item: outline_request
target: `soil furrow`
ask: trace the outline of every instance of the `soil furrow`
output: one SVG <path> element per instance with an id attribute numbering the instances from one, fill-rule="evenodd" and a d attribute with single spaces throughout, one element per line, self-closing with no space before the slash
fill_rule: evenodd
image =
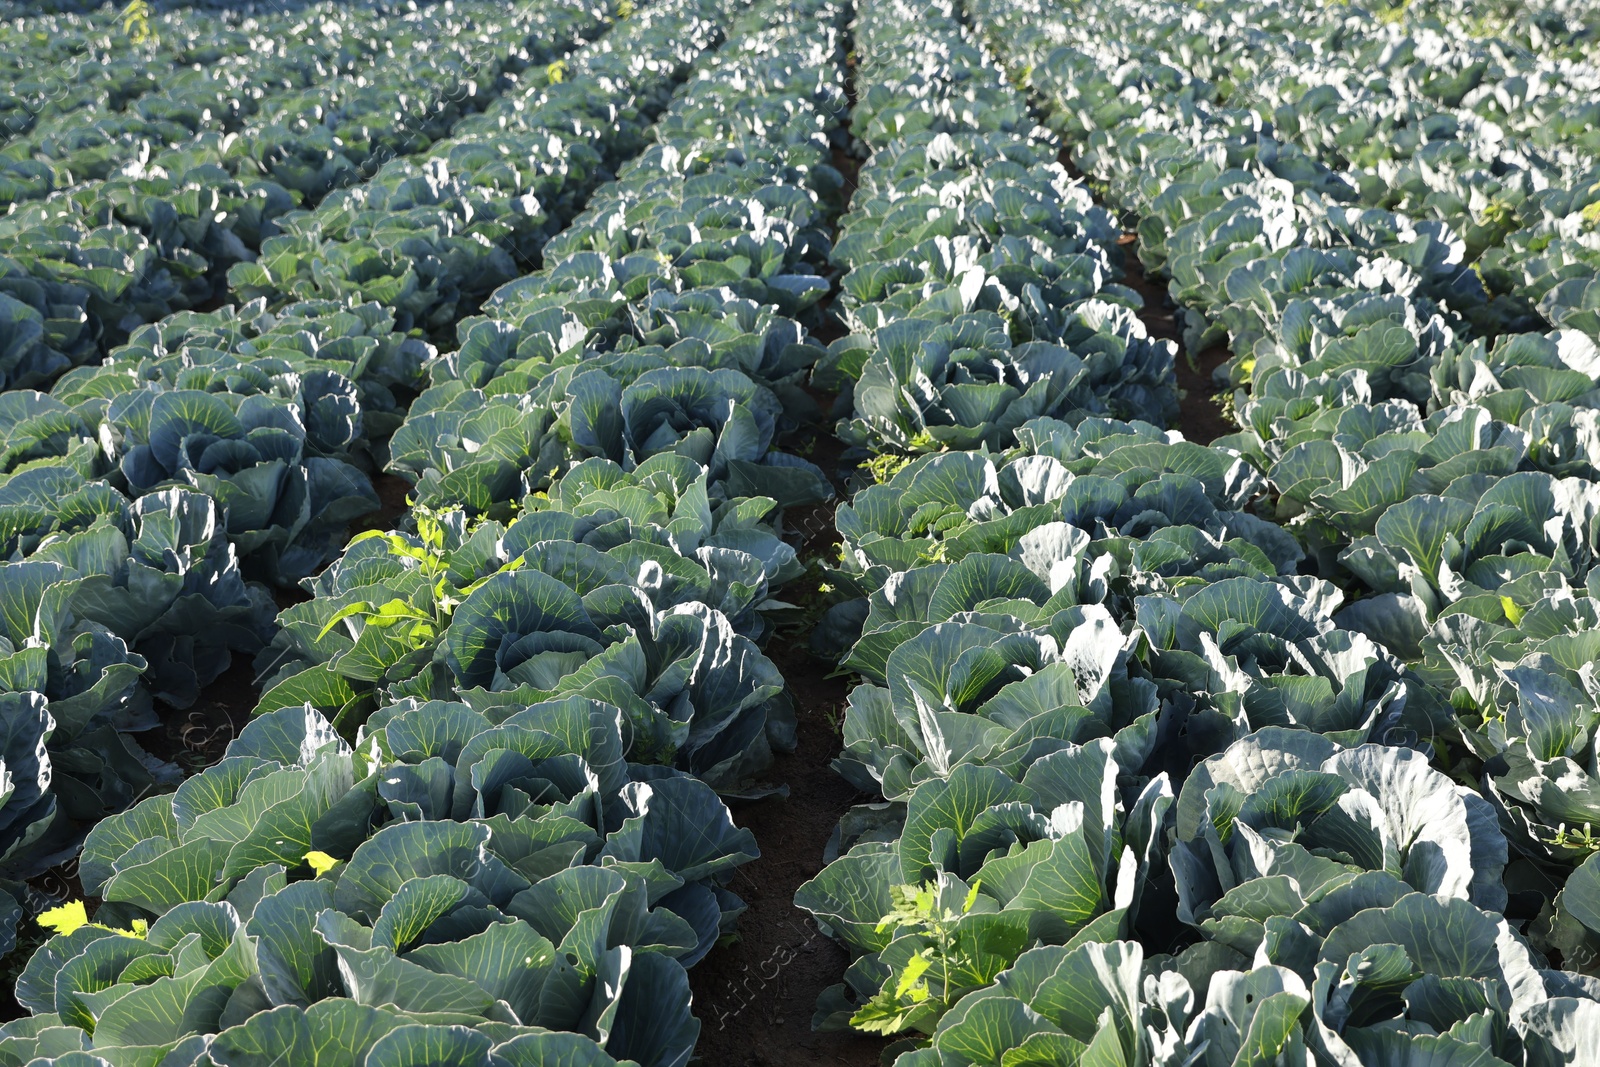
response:
<path id="1" fill-rule="evenodd" d="M 876 799 L 856 792 L 831 766 L 841 747 L 841 724 L 850 682 L 808 651 L 811 611 L 801 623 L 781 629 L 764 649 L 783 674 L 795 704 L 798 732 L 796 752 L 778 756 L 771 773 L 788 795 L 730 805 L 735 822 L 753 832 L 763 855 L 737 871 L 730 887 L 747 902 L 734 940 L 715 949 L 689 973 L 697 1017 L 703 1022 L 695 1060 L 716 1067 L 794 1067 L 817 1064 L 874 1067 L 887 1041 L 856 1032 L 818 1032 L 811 1029 L 812 1007 L 825 988 L 838 982 L 850 959 L 843 947 L 819 930 L 810 914 L 793 904 L 797 889 L 821 870 L 826 846 L 841 818 L 852 805 Z M 836 500 L 788 516 L 802 559 L 814 562 L 836 557 L 839 540 L 833 521 L 834 506 L 849 495 L 839 475 L 843 446 L 830 430 L 831 395 L 813 392 L 824 422 L 816 428 L 809 458 L 834 480 Z M 834 147 L 833 164 L 844 177 L 844 202 L 834 227 L 834 239 L 856 187 L 860 161 L 843 145 Z M 784 598 L 812 606 L 823 602 L 815 569 L 793 587 L 785 587 Z M 843 330 L 830 312 L 838 288 L 822 304 L 825 326 L 818 340 L 831 343 Z M 846 52 L 846 92 L 852 112 L 855 106 L 854 55 Z"/>

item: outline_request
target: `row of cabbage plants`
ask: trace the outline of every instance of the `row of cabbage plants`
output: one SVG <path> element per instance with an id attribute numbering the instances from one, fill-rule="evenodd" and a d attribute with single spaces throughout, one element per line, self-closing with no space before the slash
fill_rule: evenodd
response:
<path id="1" fill-rule="evenodd" d="M 158 14 L 148 24 L 153 40 L 137 47 L 104 12 L 91 16 L 44 15 L 0 28 L 7 40 L 5 82 L 10 88 L 0 163 L 4 176 L 0 202 L 7 207 L 111 175 L 204 133 L 221 134 L 241 129 L 280 93 L 299 91 L 329 78 L 371 72 L 373 63 L 389 49 L 386 36 L 393 34 L 402 55 L 421 22 L 414 13 L 392 15 L 365 5 L 338 6 L 324 3 L 291 9 L 267 9 L 251 13 L 178 11 Z"/>
<path id="2" fill-rule="evenodd" d="M 1524 3 L 1513 0 L 1415 0 L 1409 4 L 1378 12 L 1391 18 L 1401 15 L 1463 25 L 1475 36 L 1482 38 L 1492 37 L 1514 46 L 1547 54 L 1576 57 L 1592 53 L 1596 41 L 1600 39 L 1600 14 L 1580 0 L 1541 0 L 1535 3 Z"/>
<path id="3" fill-rule="evenodd" d="M 20 507 L 13 551 L 31 551 L 41 538 L 71 525 L 61 512 L 72 491 L 105 477 L 133 497 L 175 482 L 197 488 L 223 504 L 232 542 L 254 574 L 288 584 L 314 573 L 342 550 L 349 521 L 378 507 L 368 475 L 383 465 L 388 437 L 398 427 L 409 399 L 426 385 L 434 348 L 408 330 L 413 302 L 457 294 L 434 315 L 444 322 L 474 307 L 497 281 L 516 274 L 516 257 L 533 254 L 617 164 L 641 149 L 645 130 L 696 53 L 712 41 L 718 27 L 685 12 L 647 10 L 565 59 L 572 76 L 482 117 L 483 123 L 438 146 L 432 161 L 389 163 L 369 185 L 298 219 L 313 249 L 296 260 L 303 275 L 327 281 L 329 261 L 383 264 L 359 269 L 376 295 L 335 286 L 307 301 L 281 289 L 217 312 L 177 314 L 141 328 L 103 364 L 73 370 L 48 394 L 13 390 L 3 424 L 8 478 L 0 490 Z M 512 168 L 499 153 L 523 147 L 528 162 Z M 395 273 L 387 290 L 373 280 L 384 267 Z M 339 218 L 346 231 L 313 238 Z M 583 146 L 563 144 L 576 131 L 589 136 Z M 426 293 L 415 293 L 421 272 L 427 272 Z M 292 290 L 296 276 L 290 266 L 282 284 Z"/>
<path id="4" fill-rule="evenodd" d="M 303 702 L 356 719 L 376 702 L 489 690 L 501 702 L 603 683 L 625 694 L 611 698 L 636 712 L 642 748 L 730 790 L 765 768 L 768 743 L 792 745 L 792 719 L 775 670 L 753 644 L 769 632 L 770 590 L 799 573 L 795 550 L 781 539 L 783 509 L 825 500 L 832 491 L 816 466 L 777 447 L 805 420 L 811 403 L 794 381 L 822 352 L 797 318 L 828 286 L 814 271 L 827 261 L 829 220 L 838 211 L 841 177 L 828 163 L 844 102 L 836 51 L 838 11 L 825 7 L 813 15 L 833 30 L 814 55 L 794 53 L 787 19 L 761 31 L 767 8 L 740 21 L 744 47 L 726 46 L 699 67 L 655 129 L 655 143 L 594 196 L 586 210 L 545 248 L 546 267 L 506 285 L 459 327 L 460 346 L 429 364 L 430 382 L 393 438 L 391 468 L 414 483 L 419 512 L 448 516 L 447 551 L 462 554 L 450 582 L 455 589 L 498 574 L 464 599 L 439 595 L 420 540 L 359 542 L 312 583 L 318 596 L 283 613 L 279 638 L 260 660 L 272 683 L 262 707 Z M 381 608 L 398 598 L 424 625 L 399 632 Z"/>
<path id="5" fill-rule="evenodd" d="M 0 101 L 0 143 L 7 149 L 29 134 L 65 134 L 72 126 L 64 117 L 77 115 L 90 124 L 110 118 L 118 130 L 123 122 L 214 121 L 222 125 L 244 113 L 272 85 L 301 85 L 338 64 L 351 64 L 383 50 L 380 39 L 356 31 L 359 24 L 373 25 L 373 12 L 322 1 L 289 8 L 262 5 L 204 12 L 183 8 L 151 12 L 140 40 L 107 10 L 76 12 L 17 11 L 9 6 L 0 13 L 0 83 L 7 87 Z M 238 77 L 244 72 L 263 81 L 258 87 Z M 5 201 L 13 200 L 16 190 L 8 185 Z M 281 33 L 282 38 L 268 37 L 262 31 Z"/>
<path id="6" fill-rule="evenodd" d="M 1136 314 L 1138 296 L 1116 282 L 1121 273 L 1115 220 L 1072 183 L 1057 159 L 1056 140 L 1035 126 L 1024 101 L 976 58 L 971 45 L 953 36 L 947 7 L 934 11 L 954 56 L 936 55 L 941 74 L 950 62 L 975 70 L 969 96 L 907 101 L 894 85 L 862 82 L 852 123 L 857 136 L 878 150 L 862 176 L 832 259 L 846 273 L 837 305 L 848 335 L 833 343 L 812 380 L 840 392 L 840 409 L 851 413 L 838 432 L 854 448 L 917 453 L 1007 444 L 1019 423 L 1034 416 L 1104 413 L 1166 421 L 1177 413 L 1171 345 L 1150 340 Z"/>
<path id="7" fill-rule="evenodd" d="M 0 503 L 9 562 L 0 566 L 7 601 L 7 763 L 15 788 L 6 807 L 5 874 L 22 879 L 68 856 L 92 821 L 176 780 L 177 768 L 153 759 L 129 736 L 159 725 L 151 697 L 168 707 L 187 708 L 236 654 L 255 655 L 272 639 L 275 607 L 269 590 L 246 580 L 242 569 L 285 583 L 313 573 L 343 550 L 350 521 L 379 506 L 369 477 L 435 350 L 395 328 L 394 313 L 376 304 L 288 303 L 271 310 L 261 300 L 209 314 L 183 313 L 143 328 L 103 366 L 82 368 L 60 381 L 54 395 L 15 390 L 0 395 L 6 443 Z M 679 5 L 627 19 L 614 33 L 568 57 L 573 71 L 605 80 L 580 94 L 587 109 L 558 119 L 565 93 L 556 86 L 530 110 L 525 136 L 555 142 L 554 123 L 615 110 L 617 131 L 592 154 L 594 164 L 545 175 L 543 188 L 577 202 L 639 142 L 654 99 L 720 31 L 702 12 Z"/>
<path id="8" fill-rule="evenodd" d="M 1533 469 L 1527 437 L 1461 397 L 1429 409 L 1390 394 L 1368 404 L 1377 376 L 1330 353 L 1325 402 L 1209 447 L 1151 425 L 1070 411 L 1025 422 L 982 449 L 917 458 L 839 509 L 841 591 L 817 644 L 864 680 L 851 694 L 838 769 L 861 790 L 882 796 L 843 819 L 824 870 L 797 898 L 857 958 L 818 1006 L 817 1024 L 913 1036 L 890 1050 L 900 1064 L 1583 1063 L 1600 1025 L 1600 990 L 1589 933 L 1591 860 L 1557 896 L 1572 864 L 1592 854 L 1572 814 L 1591 793 L 1595 601 L 1587 595 L 1598 487 L 1576 476 Z M 1262 329 L 1332 350 L 1339 326 L 1400 328 L 1419 303 L 1442 320 L 1450 233 L 1396 215 L 1360 230 L 1383 241 L 1325 239 L 1302 254 L 1323 257 L 1298 312 L 1261 313 Z M 998 66 L 947 7 L 903 37 L 912 12 L 887 5 L 857 19 L 858 93 L 923 117 L 956 143 L 1006 122 L 990 97 Z M 1257 202 L 1221 199 L 1205 212 L 1182 210 L 1185 174 L 1150 149 L 1153 136 L 1095 175 L 1121 196 L 1170 195 L 1172 230 L 1143 226 L 1195 258 L 1272 280 L 1302 267 L 1276 252 Z M 1002 1 L 972 5 L 979 29 L 1064 114 L 1092 106 L 1067 78 L 1053 42 L 1079 39 L 1080 13 Z M 1378 535 L 1330 543 L 1259 451 L 1313 424 L 1364 481 L 1306 494 L 1328 513 L 1361 511 Z M 1287 186 L 1292 148 L 1264 160 L 1192 151 L 1222 190 Z M 874 188 L 878 162 L 903 159 L 892 124 L 869 132 L 863 107 L 853 127 L 876 152 L 862 170 L 863 196 Z M 1571 333 L 1505 338 L 1496 350 L 1582 358 L 1586 340 Z M 1439 342 L 1488 354 L 1458 316 Z M 1188 131 L 1178 101 L 1141 124 Z M 1219 306 L 1192 298 L 1174 268 L 1173 297 L 1210 315 Z M 1338 234 L 1331 207 L 1305 231 Z M 1390 278 L 1411 300 L 1362 290 Z M 1403 638 L 1431 644 L 1433 660 L 1416 657 Z M 1121 25 L 1138 25 L 1142 12 L 1119 5 Z M 1106 142 L 1128 139 L 1124 123 L 1107 127 Z M 1302 382 L 1320 369 L 1273 370 Z M 1228 276 L 1228 295 L 1259 292 Z"/>
<path id="9" fill-rule="evenodd" d="M 1576 329 L 1475 338 L 1472 326 L 1410 285 L 1377 281 L 1406 275 L 1393 259 L 1324 239 L 1324 233 L 1309 225 L 1270 252 L 1231 242 L 1223 285 L 1200 292 L 1183 285 L 1174 259 L 1172 295 L 1226 328 L 1234 354 L 1237 411 L 1244 432 L 1226 440 L 1269 476 L 1277 515 L 1307 544 L 1316 572 L 1359 595 L 1340 620 L 1373 636 L 1451 693 L 1466 748 L 1492 765 L 1519 738 L 1497 725 L 1509 697 L 1496 671 L 1540 650 L 1487 649 L 1500 634 L 1525 634 L 1526 614 L 1556 611 L 1556 634 L 1572 640 L 1591 627 L 1581 621 L 1594 593 L 1597 392 L 1600 358 L 1590 337 Z M 1538 854 L 1581 860 L 1594 805 L 1577 801 L 1592 771 L 1562 787 L 1542 783 L 1552 768 L 1520 765 L 1490 772 L 1491 789 L 1517 797 L 1507 808 Z M 1195 248 L 1198 260 L 1221 252 L 1203 224 L 1166 225 L 1147 216 L 1140 231 Z M 1514 513 L 1539 530 L 1491 529 L 1490 515 Z M 1255 188 L 1272 180 L 1260 172 L 1241 172 L 1240 183 Z M 1592 657 L 1578 650 L 1573 669 Z M 1362 277 L 1346 288 L 1350 267 Z M 1543 748 L 1540 765 L 1557 754 Z"/>
<path id="10" fill-rule="evenodd" d="M 229 271 L 229 291 L 240 300 L 264 299 L 271 308 L 311 299 L 352 305 L 374 300 L 393 312 L 400 330 L 448 341 L 455 325 L 499 285 L 537 264 L 544 241 L 567 224 L 592 190 L 609 177 L 618 163 L 644 149 L 644 132 L 715 28 L 684 22 L 678 52 L 661 53 L 662 42 L 640 52 L 631 39 L 665 18 L 685 19 L 681 11 L 662 14 L 649 6 L 628 21 L 629 34 L 609 33 L 542 71 L 531 71 L 528 91 L 500 97 L 482 113 L 468 117 L 422 155 L 385 164 L 371 180 L 322 201 L 314 210 L 286 216 L 254 262 L 238 263 Z"/>
<path id="11" fill-rule="evenodd" d="M 1593 62 L 1556 61 L 1445 32 L 1442 24 L 1377 23 L 1359 9 L 1294 7 L 1248 16 L 1261 30 L 1239 36 L 1230 17 L 1200 17 L 1181 4 L 1144 11 L 1135 34 L 1105 36 L 1131 16 L 1128 4 L 1085 7 L 1085 16 L 1104 33 L 1071 36 L 1059 25 L 1032 33 L 1028 60 L 1041 93 L 1064 101 L 1053 121 L 1080 149 L 1086 171 L 1118 185 L 1117 200 L 1146 219 L 1139 253 L 1150 267 L 1170 271 L 1192 303 L 1217 302 L 1227 274 L 1254 257 L 1246 249 L 1201 259 L 1231 218 L 1229 203 L 1241 195 L 1252 199 L 1264 230 L 1241 243 L 1283 252 L 1301 244 L 1351 247 L 1409 262 L 1423 274 L 1446 272 L 1427 295 L 1463 315 L 1486 337 L 1551 321 L 1600 338 L 1587 292 L 1596 270 L 1596 147 L 1583 131 L 1594 119 L 1593 93 L 1600 74 Z M 1200 348 L 1235 326 L 1190 314 L 1190 345 Z M 1253 165 L 1278 182 L 1240 187 L 1236 171 Z M 1032 18 L 1019 8 L 1008 18 Z"/>
<path id="12" fill-rule="evenodd" d="M 1405 18 L 1387 22 L 1355 21 L 1358 30 L 1317 63 L 1276 60 L 1271 71 L 1238 87 L 1229 98 L 1258 112 L 1278 136 L 1305 144 L 1321 161 L 1346 170 L 1364 203 L 1444 221 L 1466 242 L 1466 257 L 1492 297 L 1489 312 L 1470 315 L 1479 331 L 1494 332 L 1536 324 L 1534 308 L 1550 322 L 1600 340 L 1600 290 L 1592 286 L 1600 260 L 1600 145 L 1595 133 L 1600 72 L 1591 52 L 1565 57 L 1474 37 L 1463 21 Z M 1303 26 L 1307 12 L 1297 4 L 1279 30 Z M 1373 72 L 1396 83 L 1388 98 L 1376 92 Z M 1291 106 L 1280 85 L 1297 97 Z"/>
<path id="13" fill-rule="evenodd" d="M 361 181 L 387 161 L 430 148 L 508 89 L 535 94 L 563 69 L 549 65 L 604 27 L 604 12 L 590 5 L 468 5 L 463 9 L 373 20 L 398 51 L 363 69 L 331 72 L 306 86 L 291 85 L 258 99 L 237 130 L 173 127 L 174 143 L 163 146 L 153 130 L 104 131 L 94 126 L 72 127 L 94 163 L 50 165 L 43 151 L 60 138 L 8 148 L 23 157 L 16 165 L 72 183 L 13 207 L 0 222 L 0 312 L 7 324 L 7 341 L 0 355 L 0 373 L 7 388 L 45 386 L 70 366 L 96 362 L 141 324 L 234 295 L 230 267 L 276 266 L 283 256 L 272 237 L 326 223 L 306 212 L 334 192 L 347 215 L 371 193 Z"/>
<path id="14" fill-rule="evenodd" d="M 705 2 L 664 5 L 631 43 L 638 69 L 671 70 L 667 57 L 728 34 L 726 45 L 699 62 L 657 127 L 653 148 L 607 184 L 547 251 L 550 267 L 501 290 L 485 316 L 462 325 L 463 349 L 428 361 L 435 390 L 466 379 L 481 389 L 477 407 L 500 411 L 491 397 L 540 396 L 561 418 L 517 452 L 510 432 L 487 447 L 514 463 L 512 479 L 452 478 L 455 433 L 414 421 L 410 440 L 436 440 L 444 470 L 413 463 L 431 493 L 402 531 L 362 538 L 311 584 L 314 599 L 284 613 L 282 637 L 263 667 L 288 673 L 218 765 L 94 828 L 78 867 L 86 891 L 102 898 L 93 922 L 52 938 L 29 962 L 17 991 L 33 1017 L 0 1030 L 0 1049 L 22 1061 L 48 1063 L 383 1064 L 686 1064 L 696 1037 L 685 970 L 727 932 L 742 906 L 721 884 L 757 851 L 711 788 L 756 785 L 770 746 L 793 743 L 783 680 L 750 638 L 765 633 L 766 587 L 795 571 L 794 551 L 779 540 L 779 501 L 744 488 L 770 476 L 792 504 L 827 495 L 819 471 L 771 451 L 785 382 L 821 353 L 799 323 L 763 304 L 781 298 L 799 315 L 818 296 L 841 179 L 826 163 L 844 104 L 841 7 L 759 4 L 739 14 Z M 613 297 L 564 284 L 600 260 L 603 276 L 645 279 Z M 466 340 L 505 336 L 496 362 Z M 610 410 L 581 401 L 610 389 Z"/>
<path id="15" fill-rule="evenodd" d="M 1474 37 L 1465 21 L 1408 17 L 1385 23 L 1363 20 L 1360 34 L 1318 64 L 1276 63 L 1292 82 L 1308 77 L 1290 108 L 1265 77 L 1235 96 L 1274 123 L 1274 133 L 1306 143 L 1326 163 L 1351 168 L 1363 201 L 1445 221 L 1467 241 L 1467 255 L 1493 295 L 1513 298 L 1512 315 L 1521 317 L 1535 304 L 1556 325 L 1586 326 L 1591 337 L 1600 336 L 1577 279 L 1593 277 L 1596 263 L 1596 183 L 1600 176 L 1594 127 L 1600 72 L 1591 55 L 1561 56 Z M 1398 84 L 1390 101 L 1370 92 L 1357 72 L 1364 68 L 1395 75 Z"/>
<path id="16" fill-rule="evenodd" d="M 1150 47 L 1195 46 L 1196 57 L 1175 70 L 1199 80 L 1199 98 L 1255 111 L 1275 138 L 1300 144 L 1317 160 L 1335 169 L 1365 205 L 1394 208 L 1416 218 L 1439 218 L 1464 240 L 1468 263 L 1496 248 L 1478 267 L 1490 289 L 1534 303 L 1573 269 L 1570 251 L 1525 267 L 1535 273 L 1519 279 L 1504 278 L 1507 256 L 1526 256 L 1539 233 L 1549 234 L 1589 204 L 1595 179 L 1594 98 L 1600 73 L 1593 62 L 1528 52 L 1496 39 L 1480 40 L 1464 22 L 1406 17 L 1381 21 L 1355 13 L 1298 4 L 1243 12 L 1257 32 L 1246 47 L 1224 48 L 1214 55 L 1197 45 L 1224 41 L 1229 33 L 1213 17 L 1177 30 L 1177 8 L 1162 12 L 1141 23 L 1136 53 Z"/>

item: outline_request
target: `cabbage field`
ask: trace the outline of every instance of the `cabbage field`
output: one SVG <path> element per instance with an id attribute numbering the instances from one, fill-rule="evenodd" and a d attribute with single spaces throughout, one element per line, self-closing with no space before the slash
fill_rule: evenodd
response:
<path id="1" fill-rule="evenodd" d="M 0 975 L 0 1067 L 1390 1067 L 1600 1067 L 1600 8 L 1579 0 L 323 0 L 111 6 L 0 0 Z"/>

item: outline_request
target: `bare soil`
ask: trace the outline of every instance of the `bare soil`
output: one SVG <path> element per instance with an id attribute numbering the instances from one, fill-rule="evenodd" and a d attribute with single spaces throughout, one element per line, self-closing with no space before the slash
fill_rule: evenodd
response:
<path id="1" fill-rule="evenodd" d="M 1191 358 L 1182 349 L 1181 331 L 1176 323 L 1173 304 L 1160 278 L 1148 277 L 1137 254 L 1137 236 L 1129 231 L 1119 241 L 1124 257 L 1124 283 L 1138 292 L 1145 301 L 1138 315 L 1152 337 L 1171 340 L 1180 347 L 1176 362 L 1176 376 L 1180 391 L 1180 412 L 1177 427 L 1187 440 L 1206 445 L 1219 437 L 1235 432 L 1237 428 L 1223 412 L 1212 376 L 1217 367 L 1231 357 L 1227 346 L 1213 346 Z"/>
<path id="2" fill-rule="evenodd" d="M 380 509 L 359 521 L 352 530 L 352 536 L 367 530 L 391 530 L 408 511 L 407 501 L 413 485 L 402 477 L 386 473 L 378 473 L 373 478 L 373 484 L 380 501 Z"/>
<path id="3" fill-rule="evenodd" d="M 1185 439 L 1204 445 L 1239 428 L 1225 415 L 1212 374 L 1232 355 L 1226 345 L 1213 346 L 1192 357 L 1183 350 L 1181 331 L 1176 322 L 1174 305 L 1162 278 L 1148 276 L 1137 254 L 1137 234 L 1126 230 L 1118 242 L 1123 251 L 1124 284 L 1138 292 L 1145 301 L 1138 315 L 1151 337 L 1171 340 L 1180 347 L 1175 368 L 1180 394 L 1180 411 L 1177 427 Z M 1095 201 L 1118 215 L 1122 214 L 1114 205 L 1108 204 L 1076 164 L 1068 147 L 1062 146 L 1057 159 L 1072 177 L 1084 181 Z"/>
<path id="4" fill-rule="evenodd" d="M 809 652 L 810 615 L 825 606 L 816 569 L 783 591 L 784 599 L 805 606 L 807 619 L 774 635 L 765 650 L 784 676 L 794 701 L 798 727 L 796 752 L 777 756 L 770 780 L 787 788 L 787 795 L 730 804 L 734 822 L 754 833 L 762 857 L 738 869 L 728 887 L 747 902 L 734 941 L 715 948 L 689 972 L 695 1013 L 702 1025 L 695 1061 L 714 1067 L 795 1067 L 818 1064 L 875 1067 L 888 1040 L 854 1032 L 814 1032 L 810 1024 L 817 997 L 829 986 L 840 982 L 850 959 L 843 947 L 819 930 L 809 913 L 794 905 L 796 890 L 822 870 L 824 850 L 841 817 L 854 804 L 877 799 L 859 793 L 830 767 L 841 746 L 840 732 L 849 682 Z M 848 498 L 843 445 L 825 424 L 813 427 L 801 448 L 834 482 L 835 502 L 791 510 L 784 516 L 787 535 L 807 563 L 836 560 L 840 538 L 833 519 L 837 502 Z M 846 177 L 846 198 L 854 191 L 859 162 L 844 150 L 835 150 L 833 163 Z M 828 309 L 832 296 L 824 301 L 824 342 L 844 332 Z M 819 391 L 809 391 L 821 412 L 828 412 L 835 397 Z"/>
<path id="5" fill-rule="evenodd" d="M 793 904 L 795 890 L 822 869 L 824 849 L 840 818 L 852 804 L 873 799 L 859 794 L 829 766 L 841 745 L 838 731 L 847 687 L 843 679 L 826 677 L 827 666 L 811 658 L 800 642 L 780 635 L 767 650 L 791 686 L 799 724 L 797 752 L 777 759 L 772 776 L 789 787 L 789 796 L 734 806 L 734 821 L 754 832 L 763 856 L 737 870 L 730 886 L 749 906 L 740 918 L 736 942 L 715 948 L 690 973 L 695 1013 L 703 1025 L 695 1057 L 711 1067 L 798 1067 L 817 1064 L 875 1067 L 888 1040 L 852 1032 L 813 1032 L 810 1024 L 817 995 L 841 979 L 850 957 L 841 946 L 818 930 L 810 915 Z"/>
<path id="6" fill-rule="evenodd" d="M 162 727 L 135 736 L 135 740 L 154 755 L 178 764 L 186 774 L 196 774 L 220 760 L 227 745 L 249 722 L 259 697 L 251 657 L 235 654 L 229 667 L 203 690 L 193 707 L 182 710 L 160 706 Z"/>

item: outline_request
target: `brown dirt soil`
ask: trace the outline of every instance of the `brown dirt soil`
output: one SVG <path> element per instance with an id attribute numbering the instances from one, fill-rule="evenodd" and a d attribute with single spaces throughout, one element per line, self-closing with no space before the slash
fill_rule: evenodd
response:
<path id="1" fill-rule="evenodd" d="M 814 1032 L 811 1027 L 812 1008 L 823 989 L 840 981 L 849 959 L 845 949 L 819 931 L 809 914 L 792 903 L 796 889 L 823 868 L 823 849 L 842 815 L 853 803 L 868 801 L 829 766 L 840 747 L 839 728 L 847 687 L 844 679 L 826 677 L 827 666 L 813 659 L 794 635 L 779 634 L 767 651 L 787 680 L 795 700 L 799 727 L 796 753 L 776 758 L 772 779 L 787 785 L 791 795 L 733 806 L 734 821 L 754 832 L 763 855 L 737 871 L 729 887 L 748 902 L 735 943 L 718 947 L 690 971 L 695 1014 L 703 1023 L 695 1058 L 709 1067 L 798 1067 L 817 1064 L 875 1067 L 887 1040 L 852 1032 Z"/>
<path id="2" fill-rule="evenodd" d="M 396 475 L 385 473 L 379 473 L 373 477 L 373 484 L 380 501 L 379 510 L 357 522 L 351 531 L 352 536 L 368 530 L 391 530 L 397 523 L 408 512 L 407 499 L 413 487 L 411 483 Z"/>
<path id="3" fill-rule="evenodd" d="M 1224 415 L 1211 374 L 1231 355 L 1225 346 L 1212 346 L 1193 358 L 1182 351 L 1181 331 L 1176 324 L 1173 306 L 1164 284 L 1147 276 L 1137 254 L 1137 237 L 1131 232 L 1124 234 L 1119 243 L 1123 249 L 1125 277 L 1122 282 L 1140 293 L 1145 302 L 1139 316 L 1152 337 L 1172 340 L 1180 346 L 1176 362 L 1176 375 L 1181 394 L 1179 419 L 1177 427 L 1187 440 L 1207 444 L 1219 437 L 1235 432 L 1237 427 Z"/>
<path id="4" fill-rule="evenodd" d="M 153 754 L 176 763 L 188 774 L 197 773 L 220 760 L 227 745 L 250 720 L 259 696 L 250 656 L 235 654 L 228 669 L 203 690 L 193 707 L 183 710 L 158 705 L 162 727 L 135 736 L 135 740 Z"/>
<path id="5" fill-rule="evenodd" d="M 1125 275 L 1121 282 L 1139 293 L 1145 301 L 1138 315 L 1152 337 L 1171 340 L 1180 346 L 1175 368 L 1180 394 L 1180 411 L 1177 426 L 1187 440 L 1207 445 L 1217 438 L 1235 432 L 1238 428 L 1224 413 L 1211 375 L 1231 354 L 1226 346 L 1214 346 L 1190 358 L 1183 350 L 1180 330 L 1176 324 L 1173 305 L 1164 282 L 1159 278 L 1148 277 L 1137 255 L 1137 235 L 1130 231 L 1123 234 L 1118 243 L 1123 249 Z M 1063 145 L 1057 157 L 1070 176 L 1087 182 L 1087 177 L 1076 165 L 1068 148 Z M 1090 183 L 1089 188 L 1096 202 L 1118 214 L 1117 209 L 1107 204 Z"/>

